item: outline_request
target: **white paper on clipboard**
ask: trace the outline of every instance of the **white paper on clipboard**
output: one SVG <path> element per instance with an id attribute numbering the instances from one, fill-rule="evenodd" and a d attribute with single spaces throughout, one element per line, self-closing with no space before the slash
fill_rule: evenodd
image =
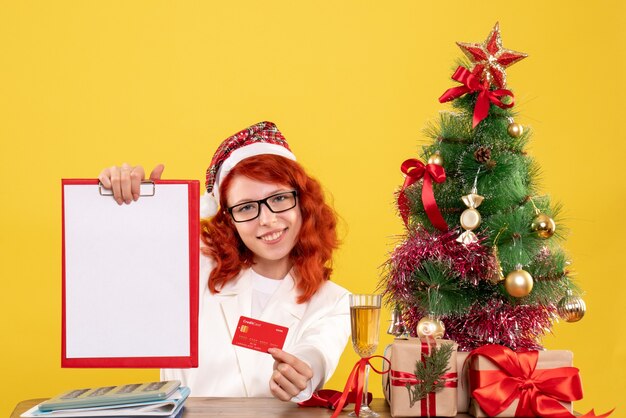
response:
<path id="1" fill-rule="evenodd" d="M 197 365 L 198 231 L 198 181 L 157 181 L 154 187 L 154 195 L 142 197 L 128 205 L 118 205 L 111 196 L 102 196 L 97 180 L 63 180 L 63 304 L 62 367 L 192 367 Z"/>

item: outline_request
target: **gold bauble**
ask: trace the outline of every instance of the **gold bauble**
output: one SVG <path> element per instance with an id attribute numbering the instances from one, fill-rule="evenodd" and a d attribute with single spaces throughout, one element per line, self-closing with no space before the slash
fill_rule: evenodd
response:
<path id="1" fill-rule="evenodd" d="M 532 291 L 533 285 L 533 279 L 531 275 L 526 271 L 520 268 L 511 272 L 506 276 L 505 282 L 505 286 L 506 290 L 511 296 L 519 298 L 527 296 Z"/>
<path id="2" fill-rule="evenodd" d="M 586 305 L 583 299 L 577 296 L 574 296 L 569 290 L 566 295 L 558 302 L 557 307 L 557 311 L 560 317 L 567 322 L 576 322 L 583 318 L 585 314 L 586 310 Z"/>
<path id="3" fill-rule="evenodd" d="M 523 127 L 521 124 L 515 123 L 514 122 L 509 124 L 507 130 L 509 135 L 514 138 L 519 138 L 523 133 Z"/>
<path id="4" fill-rule="evenodd" d="M 556 227 L 554 220 L 547 215 L 540 212 L 533 220 L 531 224 L 531 230 L 537 233 L 540 238 L 545 239 L 549 238 L 555 233 Z"/>
<path id="5" fill-rule="evenodd" d="M 432 154 L 428 160 L 428 164 L 433 164 L 441 166 L 443 165 L 443 158 L 438 150 L 433 155 Z"/>
<path id="6" fill-rule="evenodd" d="M 476 209 L 472 208 L 468 208 L 461 214 L 460 221 L 461 225 L 464 230 L 468 230 L 470 231 L 476 229 L 481 223 L 481 215 Z"/>
<path id="7" fill-rule="evenodd" d="M 417 325 L 417 333 L 418 337 L 422 338 L 426 337 L 443 338 L 445 331 L 445 327 L 441 320 L 431 315 L 429 315 L 420 319 Z"/>

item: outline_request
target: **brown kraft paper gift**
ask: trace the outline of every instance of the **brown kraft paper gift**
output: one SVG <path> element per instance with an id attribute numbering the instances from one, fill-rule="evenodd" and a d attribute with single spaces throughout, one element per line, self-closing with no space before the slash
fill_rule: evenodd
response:
<path id="1" fill-rule="evenodd" d="M 469 411 L 470 401 L 470 392 L 468 375 L 469 365 L 465 363 L 466 359 L 468 358 L 469 352 L 463 352 L 459 351 L 456 353 L 457 359 L 458 386 L 457 389 L 457 413 L 466 413 Z"/>
<path id="2" fill-rule="evenodd" d="M 381 375 L 382 379 L 382 387 L 384 396 L 388 404 L 391 404 L 391 383 L 389 379 L 389 372 L 388 374 L 389 367 L 389 363 L 383 360 L 382 364 L 382 368 L 383 374 Z M 389 360 L 391 359 L 391 352 L 392 344 L 388 344 L 385 348 L 382 356 Z"/>
<path id="3" fill-rule="evenodd" d="M 406 382 L 415 382 L 415 370 L 416 362 L 421 361 L 424 352 L 431 353 L 427 341 L 416 338 L 411 338 L 407 340 L 401 339 L 395 340 L 391 346 L 391 369 L 389 375 L 383 375 L 383 390 L 390 404 L 391 417 L 454 417 L 457 413 L 457 388 L 456 380 L 457 366 L 456 351 L 457 345 L 451 340 L 430 340 L 430 346 L 435 344 L 439 347 L 445 343 L 453 344 L 453 350 L 448 364 L 449 368 L 445 375 L 446 381 L 446 387 L 435 393 L 431 393 L 425 398 L 414 403 L 412 408 L 410 404 L 409 392 L 406 386 Z"/>

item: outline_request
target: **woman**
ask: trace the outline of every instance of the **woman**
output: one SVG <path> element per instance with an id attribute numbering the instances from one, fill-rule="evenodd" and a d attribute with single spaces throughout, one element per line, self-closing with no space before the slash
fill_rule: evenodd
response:
<path id="1" fill-rule="evenodd" d="M 195 369 L 163 369 L 162 379 L 178 379 L 191 388 L 192 396 L 273 396 L 282 400 L 302 401 L 308 399 L 333 373 L 350 333 L 348 291 L 330 281 L 332 252 L 337 246 L 335 213 L 325 202 L 320 184 L 307 175 L 297 162 L 284 138 L 272 122 L 261 122 L 226 139 L 217 150 L 207 172 L 206 193 L 202 207 L 199 327 L 199 367 Z M 269 349 L 269 354 L 231 345 L 241 315 L 287 327 L 288 333 L 283 349 Z M 142 167 L 121 166 L 103 170 L 99 177 L 104 187 L 112 189 L 118 204 L 138 199 L 139 185 L 144 176 Z M 164 167 L 158 165 L 150 176 L 153 181 L 160 178 Z"/>

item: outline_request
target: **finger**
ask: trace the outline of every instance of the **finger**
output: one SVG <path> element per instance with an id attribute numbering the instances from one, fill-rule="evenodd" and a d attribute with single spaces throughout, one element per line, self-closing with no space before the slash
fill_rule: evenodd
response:
<path id="1" fill-rule="evenodd" d="M 312 371 L 308 364 L 301 360 L 297 357 L 280 349 L 274 348 L 269 348 L 268 352 L 274 359 L 280 363 L 284 363 L 288 364 L 294 368 L 297 372 L 303 375 L 309 379 L 312 378 Z"/>
<path id="2" fill-rule="evenodd" d="M 120 168 L 116 166 L 112 166 L 109 170 L 110 174 L 111 188 L 114 198 L 119 205 L 123 203 L 122 197 L 121 186 L 120 181 L 121 183 L 121 175 Z"/>
<path id="3" fill-rule="evenodd" d="M 310 378 L 304 375 L 297 372 L 294 368 L 289 365 L 285 363 L 280 363 L 274 373 L 280 373 L 281 376 L 298 390 L 296 394 L 305 389 Z M 276 381 L 284 388 L 286 387 L 281 383 L 281 381 Z"/>
<path id="4" fill-rule="evenodd" d="M 280 400 L 284 401 L 288 401 L 293 397 L 290 397 L 288 393 L 283 390 L 276 382 L 271 379 L 270 378 L 269 388 L 270 386 L 270 391 L 274 397 Z"/>
<path id="5" fill-rule="evenodd" d="M 163 172 L 164 170 L 164 165 L 162 164 L 158 164 L 152 171 L 150 175 L 150 180 L 160 180 Z"/>
<path id="6" fill-rule="evenodd" d="M 121 167 L 120 174 L 121 172 L 121 178 L 120 185 L 122 196 L 123 201 L 128 204 L 131 202 L 132 198 L 131 184 L 131 180 L 130 175 L 132 168 L 129 164 L 125 163 Z"/>
<path id="7" fill-rule="evenodd" d="M 145 175 L 143 167 L 137 166 L 133 168 L 130 173 L 132 200 L 137 201 L 140 195 L 140 188 L 142 180 L 144 180 Z"/>
<path id="8" fill-rule="evenodd" d="M 109 168 L 104 168 L 106 169 L 102 170 L 98 177 L 99 180 L 104 188 L 110 190 L 111 188 L 111 181 L 110 179 L 111 173 Z"/>
<path id="9" fill-rule="evenodd" d="M 288 396 L 288 400 L 300 393 L 302 389 L 300 389 L 292 382 L 287 378 L 278 370 L 273 372 L 272 377 L 272 381 L 276 383 Z"/>
<path id="10" fill-rule="evenodd" d="M 274 359 L 275 360 L 279 362 L 289 363 L 295 359 L 296 359 L 296 357 L 289 353 L 277 348 L 270 348 L 269 347 L 268 352 Z"/>

